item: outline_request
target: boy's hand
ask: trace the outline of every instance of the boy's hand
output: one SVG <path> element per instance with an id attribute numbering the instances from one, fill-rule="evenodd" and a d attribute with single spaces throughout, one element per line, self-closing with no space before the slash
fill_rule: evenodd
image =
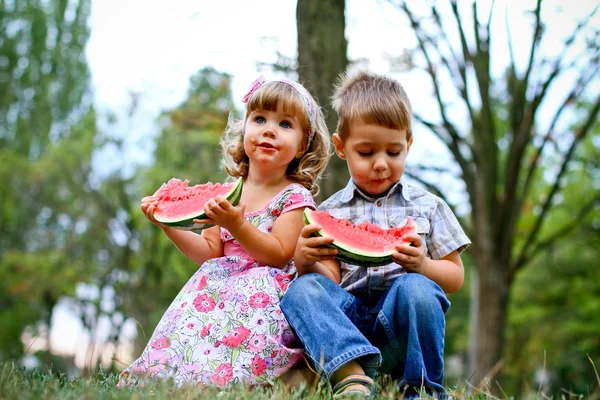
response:
<path id="1" fill-rule="evenodd" d="M 157 199 L 153 196 L 147 196 L 142 198 L 140 206 L 143 212 L 150 221 L 156 225 L 162 228 L 167 228 L 167 226 L 155 220 L 153 214 L 154 216 L 155 208 L 157 203 Z"/>
<path id="2" fill-rule="evenodd" d="M 393 261 L 405 268 L 409 272 L 424 274 L 424 271 L 427 263 L 427 259 L 424 254 L 421 237 L 416 233 L 412 233 L 403 236 L 404 243 L 396 246 L 397 253 L 393 253 Z"/>
<path id="3" fill-rule="evenodd" d="M 200 224 L 216 224 L 230 231 L 230 232 L 244 223 L 245 205 L 240 201 L 237 206 L 233 206 L 224 196 L 219 195 L 214 198 L 209 200 L 204 206 L 204 212 L 208 218 L 206 219 L 194 219 L 193 222 Z"/>
<path id="4" fill-rule="evenodd" d="M 313 265 L 317 262 L 334 259 L 337 254 L 337 249 L 325 246 L 334 242 L 334 238 L 330 237 L 313 237 L 312 234 L 320 230 L 320 226 L 313 224 L 303 226 L 294 254 L 294 261 L 296 266 L 309 267 Z"/>

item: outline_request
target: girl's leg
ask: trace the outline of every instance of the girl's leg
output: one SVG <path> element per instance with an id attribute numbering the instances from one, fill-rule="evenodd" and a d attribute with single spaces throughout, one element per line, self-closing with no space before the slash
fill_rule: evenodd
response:
<path id="1" fill-rule="evenodd" d="M 327 278 L 319 274 L 307 274 L 296 279 L 289 287 L 281 302 L 281 308 L 290 324 L 303 344 L 316 369 L 328 379 L 331 379 L 335 371 L 354 360 L 360 365 L 367 375 L 373 376 L 380 363 L 381 358 L 379 350 L 370 343 L 360 331 L 355 324 L 356 299 L 342 288 Z"/>

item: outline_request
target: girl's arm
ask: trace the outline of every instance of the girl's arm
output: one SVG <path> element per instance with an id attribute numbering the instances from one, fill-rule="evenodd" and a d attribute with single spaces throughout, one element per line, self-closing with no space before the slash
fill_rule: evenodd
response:
<path id="1" fill-rule="evenodd" d="M 209 259 L 219 257 L 223 255 L 223 246 L 220 237 L 220 230 L 218 226 L 213 227 L 203 230 L 201 235 L 197 234 L 193 232 L 180 230 L 168 227 L 162 227 L 164 232 L 180 251 L 192 261 L 200 265 Z"/>
<path id="2" fill-rule="evenodd" d="M 302 215 L 304 206 L 284 213 L 275 220 L 271 233 L 262 232 L 244 217 L 245 207 L 241 201 L 236 207 L 230 203 L 223 196 L 219 195 L 214 199 L 209 200 L 204 209 L 208 219 L 194 220 L 199 223 L 212 222 L 227 229 L 231 234 L 251 257 L 261 264 L 281 268 L 287 265 L 292 258 L 300 232 L 304 224 Z"/>
<path id="3" fill-rule="evenodd" d="M 270 234 L 261 231 L 244 218 L 243 223 L 227 228 L 230 232 L 251 257 L 261 264 L 281 268 L 287 265 L 293 257 L 296 244 L 301 230 L 304 225 L 303 218 L 303 208 L 293 210 L 289 211 L 279 216 L 275 221 L 272 230 Z"/>
<path id="4" fill-rule="evenodd" d="M 201 235 L 188 231 L 184 231 L 169 227 L 157 221 L 153 218 L 156 201 L 153 196 L 143 197 L 141 204 L 141 208 L 148 219 L 156 225 L 160 227 L 169 238 L 182 253 L 196 263 L 201 264 L 209 259 L 221 256 L 223 252 L 222 243 L 220 239 L 220 231 L 217 226 L 204 230 Z"/>

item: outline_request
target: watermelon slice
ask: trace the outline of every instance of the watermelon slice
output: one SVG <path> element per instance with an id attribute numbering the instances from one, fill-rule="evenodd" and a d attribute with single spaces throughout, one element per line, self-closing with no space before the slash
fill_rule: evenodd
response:
<path id="1" fill-rule="evenodd" d="M 338 259 L 349 264 L 370 267 L 385 265 L 393 262 L 392 255 L 395 251 L 395 246 L 400 243 L 404 243 L 403 236 L 416 230 L 416 226 L 413 220 L 409 217 L 403 226 L 387 229 L 383 229 L 376 225 L 364 222 L 356 226 L 346 219 L 339 219 L 332 216 L 326 211 L 316 211 L 305 208 L 304 213 L 304 224 L 318 224 L 322 229 L 316 233 L 317 236 L 332 237 L 336 240 L 330 245 L 338 250 Z"/>
<path id="2" fill-rule="evenodd" d="M 212 183 L 210 182 L 189 187 L 189 180 L 182 181 L 176 178 L 172 178 L 158 189 L 154 195 L 158 200 L 154 214 L 155 219 L 165 225 L 176 228 L 186 230 L 201 230 L 213 225 L 210 224 L 195 224 L 192 219 L 203 219 L 207 217 L 204 211 L 204 206 L 206 202 L 220 194 L 224 196 L 231 204 L 237 205 L 241 197 L 243 182 L 242 177 L 232 183 Z"/>

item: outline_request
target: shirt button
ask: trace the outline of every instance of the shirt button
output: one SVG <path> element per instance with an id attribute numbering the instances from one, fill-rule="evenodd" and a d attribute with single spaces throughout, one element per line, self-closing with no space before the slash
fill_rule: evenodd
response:
<path id="1" fill-rule="evenodd" d="M 377 206 L 380 207 L 381 207 L 382 203 L 381 199 L 380 201 L 379 199 L 376 203 Z"/>

